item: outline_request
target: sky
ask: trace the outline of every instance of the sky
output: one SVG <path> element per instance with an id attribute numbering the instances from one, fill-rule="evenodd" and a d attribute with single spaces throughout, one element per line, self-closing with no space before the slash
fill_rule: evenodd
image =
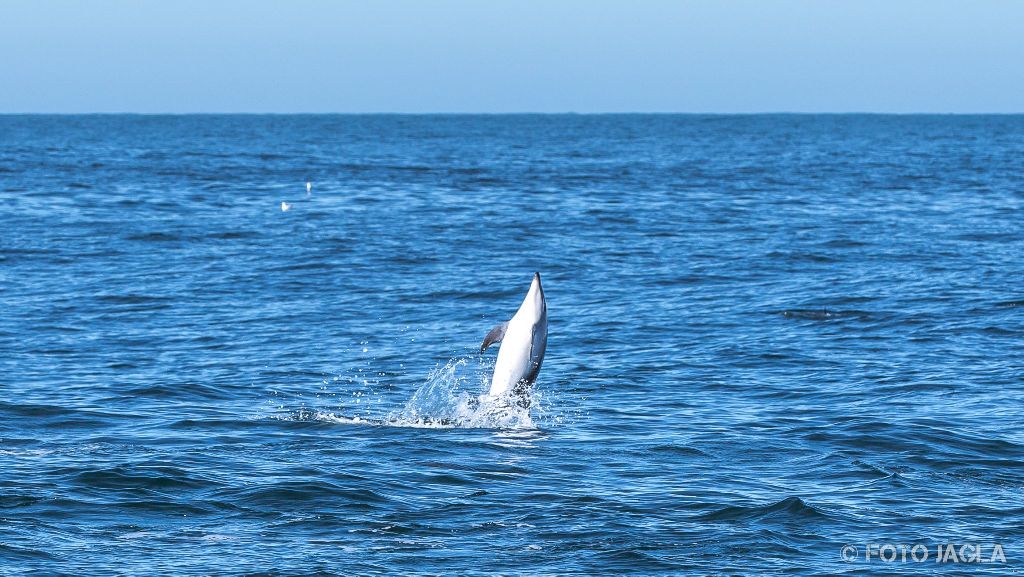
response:
<path id="1" fill-rule="evenodd" d="M 205 0 L 5 0 L 0 7 L 0 112 L 80 113 L 91 112 L 185 113 L 190 112 L 402 112 L 579 112 L 842 112 L 949 113 L 1024 112 L 1024 1 L 1004 0 Z"/>

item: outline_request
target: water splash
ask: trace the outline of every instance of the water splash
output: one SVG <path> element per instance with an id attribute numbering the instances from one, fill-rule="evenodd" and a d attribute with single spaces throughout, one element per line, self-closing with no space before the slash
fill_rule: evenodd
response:
<path id="1" fill-rule="evenodd" d="M 519 406 L 511 393 L 493 398 L 485 394 L 489 385 L 488 380 L 491 368 L 486 360 L 463 358 L 452 359 L 429 374 L 425 383 L 412 396 L 401 410 L 389 415 L 388 424 L 403 426 L 435 426 L 459 428 L 489 428 L 518 429 L 535 427 L 528 409 Z"/>
<path id="2" fill-rule="evenodd" d="M 532 430 L 537 428 L 531 416 L 531 410 L 519 405 L 520 399 L 509 392 L 501 396 L 492 397 L 486 394 L 494 361 L 476 357 L 456 357 L 431 371 L 424 382 L 400 408 L 376 416 L 364 406 L 362 414 L 356 415 L 342 411 L 338 413 L 327 410 L 303 407 L 280 418 L 303 421 L 323 421 L 350 424 L 421 428 L 474 428 Z M 546 414 L 541 394 L 532 388 L 528 404 L 541 415 Z"/>
<path id="3" fill-rule="evenodd" d="M 401 410 L 392 415 L 393 420 L 415 422 L 422 420 L 437 421 L 452 421 L 472 406 L 474 389 L 479 389 L 478 375 L 472 371 L 467 358 L 450 359 L 443 367 L 435 368 L 427 377 L 426 381 L 412 396 Z"/>

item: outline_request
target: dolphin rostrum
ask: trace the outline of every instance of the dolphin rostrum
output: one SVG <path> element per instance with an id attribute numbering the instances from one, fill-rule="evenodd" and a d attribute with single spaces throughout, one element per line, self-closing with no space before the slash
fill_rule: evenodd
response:
<path id="1" fill-rule="evenodd" d="M 518 404 L 525 408 L 529 407 L 528 390 L 537 378 L 545 353 L 547 337 L 547 317 L 546 304 L 539 273 L 535 273 L 528 293 L 514 316 L 508 321 L 495 326 L 486 336 L 480 348 L 481 355 L 492 343 L 501 342 L 492 377 L 491 386 L 488 395 L 493 398 L 504 394 L 511 389 L 518 398 Z"/>

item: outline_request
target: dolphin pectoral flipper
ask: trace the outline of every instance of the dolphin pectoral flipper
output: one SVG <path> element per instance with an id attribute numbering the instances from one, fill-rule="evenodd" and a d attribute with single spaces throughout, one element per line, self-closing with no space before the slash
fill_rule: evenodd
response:
<path id="1" fill-rule="evenodd" d="M 480 349 L 481 355 L 490 345 L 501 341 L 504 337 L 509 324 L 508 321 L 494 326 L 485 337 Z"/>

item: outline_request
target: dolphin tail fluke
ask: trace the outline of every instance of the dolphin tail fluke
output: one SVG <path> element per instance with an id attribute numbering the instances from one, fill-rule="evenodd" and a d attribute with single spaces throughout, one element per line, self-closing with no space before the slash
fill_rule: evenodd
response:
<path id="1" fill-rule="evenodd" d="M 493 327 L 486 336 L 481 346 L 480 351 L 481 354 L 492 344 L 499 342 L 504 338 L 509 322 L 505 322 Z"/>

